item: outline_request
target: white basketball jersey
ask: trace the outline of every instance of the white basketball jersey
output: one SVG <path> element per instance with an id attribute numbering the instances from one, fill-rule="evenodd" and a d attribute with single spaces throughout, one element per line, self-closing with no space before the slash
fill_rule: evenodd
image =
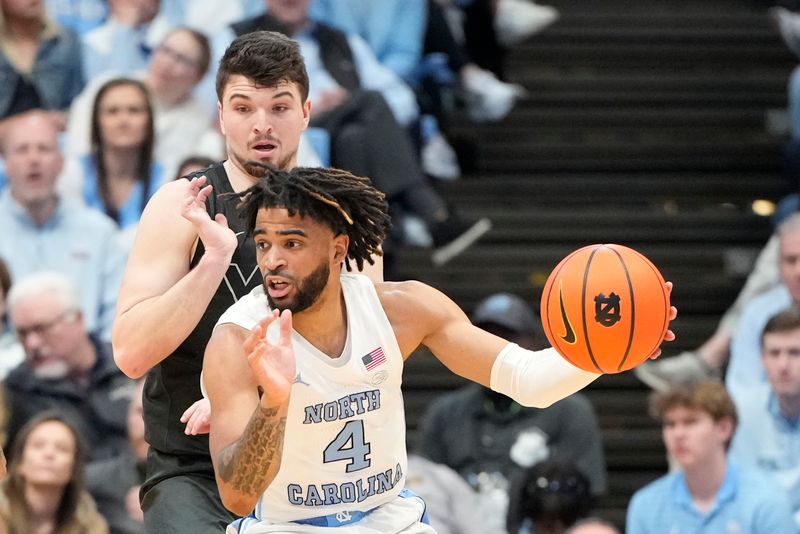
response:
<path id="1" fill-rule="evenodd" d="M 342 274 L 341 281 L 346 307 L 348 329 L 345 347 L 339 358 L 331 358 L 318 350 L 295 331 L 293 337 L 297 373 L 290 398 L 280 470 L 257 504 L 254 517 L 264 522 L 286 522 L 333 514 L 347 517 L 354 511 L 364 512 L 394 499 L 404 486 L 407 463 L 405 441 L 405 423 L 401 384 L 403 359 L 392 328 L 378 298 L 373 283 L 361 274 Z M 233 305 L 220 318 L 217 324 L 232 323 L 250 329 L 270 311 L 263 287 L 259 287 Z M 266 333 L 269 340 L 278 341 L 279 325 L 277 320 Z"/>

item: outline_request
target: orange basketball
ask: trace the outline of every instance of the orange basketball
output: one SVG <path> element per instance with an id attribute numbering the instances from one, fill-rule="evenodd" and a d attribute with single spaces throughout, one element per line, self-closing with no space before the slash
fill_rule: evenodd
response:
<path id="1" fill-rule="evenodd" d="M 544 286 L 541 303 L 541 318 L 545 332 L 553 347 L 568 361 L 578 367 L 591 372 L 616 373 L 630 369 L 646 360 L 659 346 L 668 327 L 670 306 L 669 293 L 664 280 L 657 268 L 643 255 L 627 247 L 614 244 L 597 244 L 584 247 L 570 254 L 555 267 Z"/>

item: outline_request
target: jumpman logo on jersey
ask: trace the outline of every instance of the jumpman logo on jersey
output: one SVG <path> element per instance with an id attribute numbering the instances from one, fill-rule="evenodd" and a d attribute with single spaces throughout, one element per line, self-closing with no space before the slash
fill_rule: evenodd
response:
<path id="1" fill-rule="evenodd" d="M 308 386 L 310 386 L 310 384 L 306 382 L 302 379 L 301 373 L 302 372 L 298 371 L 293 383 L 294 384 L 300 384 Z"/>

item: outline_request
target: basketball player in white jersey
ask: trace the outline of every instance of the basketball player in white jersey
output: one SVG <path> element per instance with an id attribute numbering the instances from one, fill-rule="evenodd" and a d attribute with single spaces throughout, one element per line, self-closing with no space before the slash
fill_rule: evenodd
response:
<path id="1" fill-rule="evenodd" d="M 523 405 L 544 407 L 586 386 L 599 376 L 570 366 L 552 348 L 532 353 L 472 325 L 456 304 L 439 291 L 419 282 L 374 283 L 362 275 L 343 273 L 343 264 L 354 261 L 359 265 L 379 249 L 389 225 L 384 198 L 367 180 L 342 171 L 297 168 L 290 171 L 268 170 L 259 182 L 240 196 L 253 236 L 263 283 L 222 314 L 209 342 L 204 360 L 204 384 L 211 402 L 210 448 L 219 490 L 226 508 L 244 517 L 228 527 L 228 533 L 323 533 L 335 528 L 337 534 L 419 534 L 436 532 L 425 523 L 424 502 L 404 490 L 406 466 L 405 423 L 400 385 L 404 359 L 423 344 L 453 372 L 510 396 Z"/>
<path id="2" fill-rule="evenodd" d="M 114 358 L 121 370 L 132 378 L 148 373 L 144 396 L 146 439 L 150 445 L 146 477 L 141 493 L 147 533 L 189 532 L 195 534 L 221 531 L 235 518 L 221 505 L 208 448 L 200 389 L 200 373 L 207 340 L 217 319 L 231 304 L 260 284 L 253 245 L 243 237 L 247 232 L 231 194 L 248 189 L 257 179 L 249 164 L 254 161 L 288 169 L 296 165 L 300 137 L 308 123 L 312 106 L 308 98 L 308 77 L 298 43 L 279 33 L 255 32 L 235 39 L 220 61 L 217 83 L 220 126 L 225 138 L 228 158 L 188 177 L 164 184 L 149 202 L 140 221 L 120 292 L 113 334 Z M 381 279 L 380 263 L 371 273 Z"/>

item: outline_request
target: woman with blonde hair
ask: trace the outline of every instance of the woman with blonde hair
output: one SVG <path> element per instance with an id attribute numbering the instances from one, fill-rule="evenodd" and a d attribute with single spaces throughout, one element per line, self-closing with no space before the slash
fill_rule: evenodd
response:
<path id="1" fill-rule="evenodd" d="M 13 445 L 7 476 L 0 485 L 0 522 L 9 534 L 108 534 L 108 527 L 104 519 L 98 513 L 94 502 L 84 488 L 84 471 L 86 451 L 73 425 L 57 412 L 43 412 L 29 421 L 19 432 Z"/>

